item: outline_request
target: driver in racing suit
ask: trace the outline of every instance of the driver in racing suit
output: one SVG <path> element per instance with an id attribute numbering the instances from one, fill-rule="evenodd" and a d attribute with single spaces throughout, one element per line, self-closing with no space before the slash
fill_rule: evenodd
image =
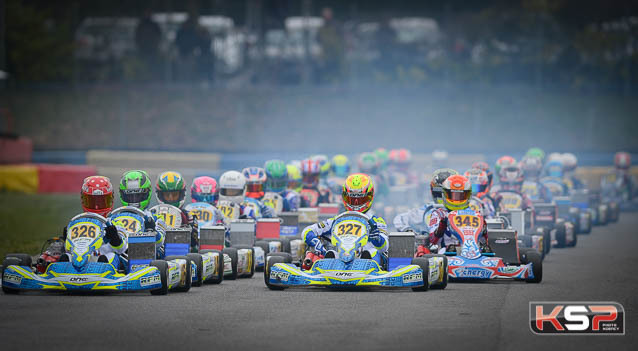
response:
<path id="1" fill-rule="evenodd" d="M 342 189 L 342 197 L 345 208 L 349 211 L 354 211 L 365 213 L 371 208 L 374 197 L 374 185 L 372 180 L 368 175 L 361 173 L 356 173 L 347 177 Z M 370 217 L 369 222 L 371 229 L 368 242 L 363 248 L 362 258 L 369 258 L 374 260 L 382 266 L 387 262 L 386 258 L 388 249 L 387 224 L 382 218 L 374 215 Z M 330 241 L 332 227 L 334 222 L 334 218 L 330 218 L 305 228 L 302 233 L 302 237 L 308 247 L 313 248 L 315 253 L 321 256 L 329 257 L 335 252 L 330 252 L 325 249 L 321 239 Z"/>
<path id="2" fill-rule="evenodd" d="M 180 173 L 173 171 L 167 171 L 160 174 L 158 177 L 156 185 L 156 196 L 159 203 L 171 205 L 180 209 L 181 210 L 182 226 L 188 226 L 191 230 L 191 245 L 190 243 L 191 252 L 197 252 L 199 248 L 199 229 L 198 220 L 189 214 L 184 208 L 186 188 L 185 181 Z"/>

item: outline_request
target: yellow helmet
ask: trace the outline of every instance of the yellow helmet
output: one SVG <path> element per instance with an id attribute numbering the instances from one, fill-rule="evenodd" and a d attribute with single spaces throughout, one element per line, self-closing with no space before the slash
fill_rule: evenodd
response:
<path id="1" fill-rule="evenodd" d="M 287 185 L 288 189 L 294 190 L 298 192 L 301 191 L 302 187 L 302 179 L 301 170 L 295 165 L 289 164 L 285 167 L 287 168 L 288 179 L 288 183 Z"/>

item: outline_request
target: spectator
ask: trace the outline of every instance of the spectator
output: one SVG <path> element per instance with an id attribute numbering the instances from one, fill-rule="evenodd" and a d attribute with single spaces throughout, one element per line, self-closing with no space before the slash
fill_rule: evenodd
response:
<path id="1" fill-rule="evenodd" d="M 345 53 L 345 47 L 343 34 L 339 26 L 333 18 L 333 12 L 331 8 L 327 7 L 322 9 L 322 17 L 324 21 L 323 25 L 318 32 L 318 41 L 322 50 L 322 55 L 319 70 L 319 81 L 339 81 L 343 73 L 343 65 Z"/>
<path id="2" fill-rule="evenodd" d="M 162 31 L 158 24 L 152 20 L 150 9 L 145 9 L 143 15 L 140 19 L 135 31 L 135 41 L 138 53 L 138 57 L 143 65 L 144 66 L 143 70 L 146 74 L 147 78 L 159 76 L 160 60 L 160 43 L 162 39 Z"/>
<path id="3" fill-rule="evenodd" d="M 179 53 L 178 72 L 181 72 L 180 79 L 193 80 L 198 77 L 208 79 L 212 79 L 212 71 L 211 38 L 209 32 L 198 23 L 199 16 L 197 10 L 192 6 L 187 19 L 181 26 L 177 32 L 175 42 Z"/>

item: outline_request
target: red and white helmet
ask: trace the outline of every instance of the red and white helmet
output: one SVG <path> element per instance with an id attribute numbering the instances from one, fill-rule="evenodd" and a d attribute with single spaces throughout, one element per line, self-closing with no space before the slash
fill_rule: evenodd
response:
<path id="1" fill-rule="evenodd" d="M 242 170 L 242 173 L 246 179 L 246 196 L 253 198 L 260 199 L 264 196 L 265 192 L 264 188 L 267 178 L 266 172 L 263 168 L 257 167 L 247 167 Z"/>
<path id="2" fill-rule="evenodd" d="M 319 184 L 320 168 L 318 160 L 308 159 L 304 159 L 301 164 L 302 182 L 304 186 L 309 187 L 315 187 Z"/>
<path id="3" fill-rule="evenodd" d="M 409 164 L 411 161 L 411 153 L 409 150 L 405 149 L 394 149 L 390 151 L 389 156 L 389 160 L 393 163 L 397 165 L 404 164 Z"/>
<path id="4" fill-rule="evenodd" d="M 113 187 L 109 178 L 104 176 L 91 176 L 84 179 L 81 191 L 82 208 L 86 212 L 94 213 L 105 216 L 113 209 Z"/>
<path id="5" fill-rule="evenodd" d="M 629 153 L 625 152 L 617 152 L 614 157 L 614 164 L 617 169 L 621 169 L 626 170 L 630 168 L 631 166 L 631 156 Z"/>

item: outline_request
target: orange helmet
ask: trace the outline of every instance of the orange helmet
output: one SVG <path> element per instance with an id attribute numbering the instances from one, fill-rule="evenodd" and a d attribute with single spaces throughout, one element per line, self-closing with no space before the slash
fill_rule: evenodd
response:
<path id="1" fill-rule="evenodd" d="M 459 175 L 452 175 L 443 182 L 443 203 L 446 208 L 451 211 L 464 209 L 468 207 L 470 199 L 472 195 L 471 183 L 465 176 Z"/>
<path id="2" fill-rule="evenodd" d="M 342 197 L 345 208 L 349 211 L 356 211 L 364 213 L 370 209 L 374 198 L 374 185 L 372 180 L 368 175 L 361 173 L 357 173 L 348 176 L 344 183 L 342 191 Z"/>
<path id="3" fill-rule="evenodd" d="M 94 213 L 105 216 L 113 209 L 113 187 L 109 178 L 104 176 L 91 176 L 84 179 L 81 191 L 82 207 L 84 211 Z"/>

